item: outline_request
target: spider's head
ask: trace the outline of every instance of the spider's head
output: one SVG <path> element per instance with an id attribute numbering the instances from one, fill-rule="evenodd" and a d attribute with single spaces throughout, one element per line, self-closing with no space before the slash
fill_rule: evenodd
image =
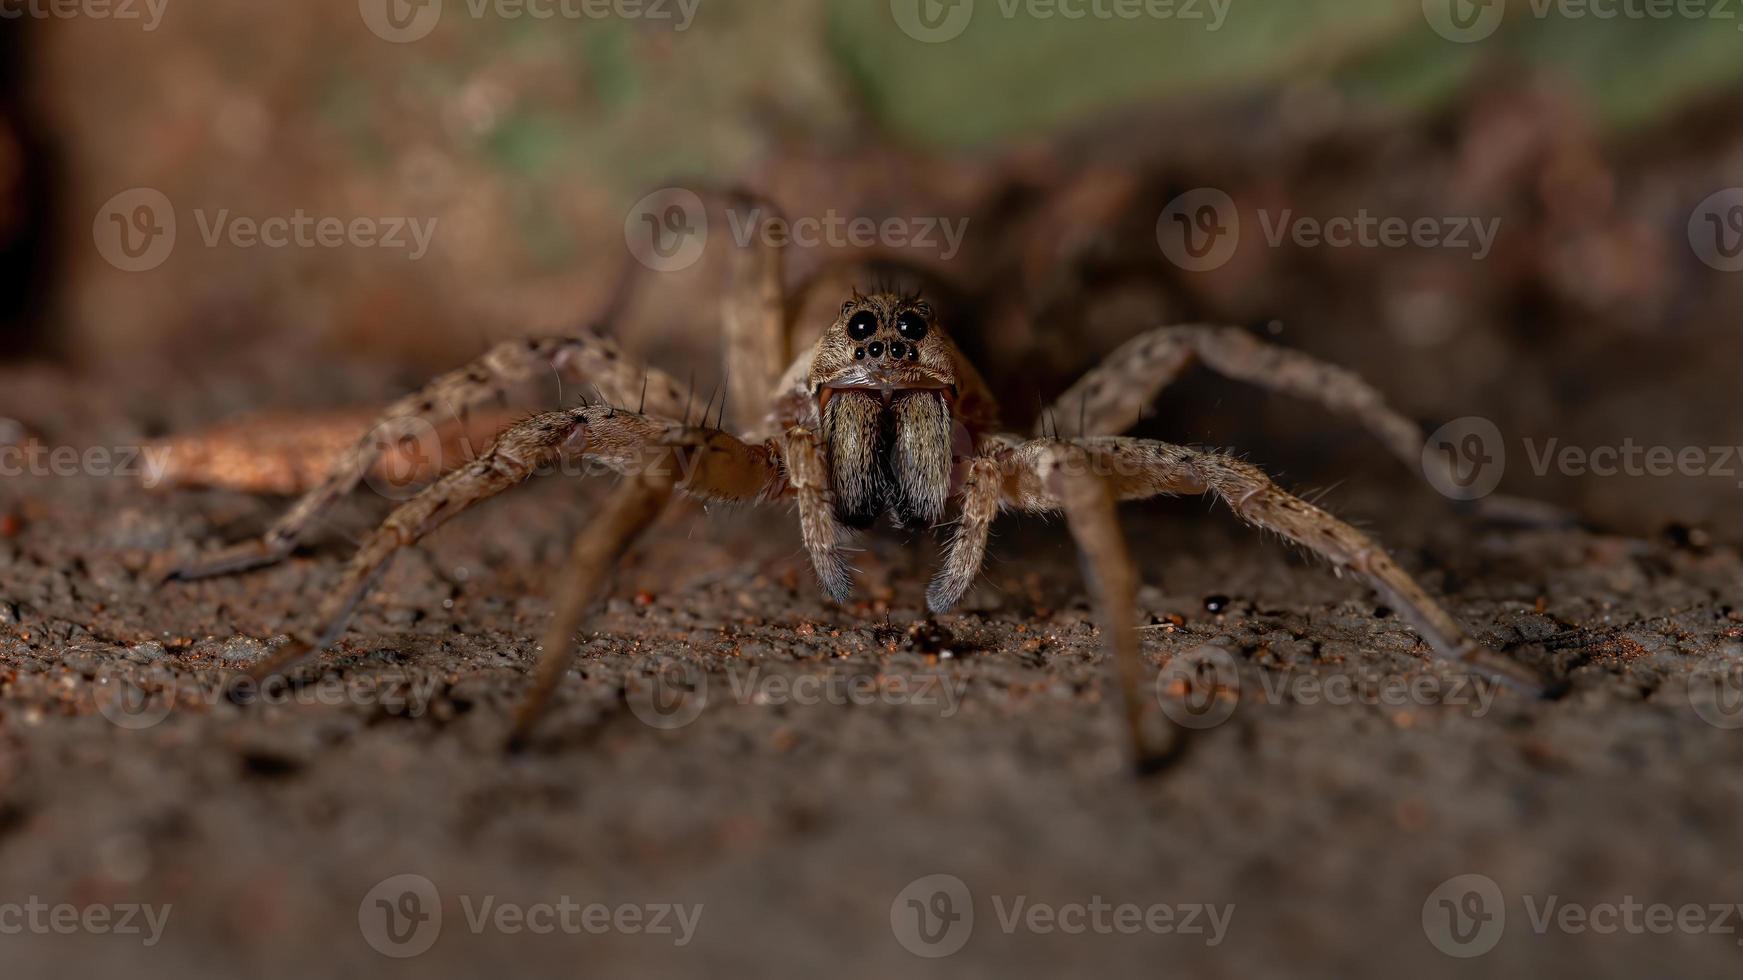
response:
<path id="1" fill-rule="evenodd" d="M 932 307 L 917 295 L 879 293 L 851 298 L 817 344 L 811 363 L 808 388 L 815 395 L 828 449 L 838 519 L 852 527 L 866 527 L 887 510 L 901 523 L 937 521 L 942 515 L 951 484 L 953 439 L 952 411 L 958 394 L 957 350 L 936 321 Z"/>
<path id="2" fill-rule="evenodd" d="M 890 393 L 923 390 L 955 392 L 955 349 L 937 323 L 931 305 L 917 295 L 882 293 L 865 296 L 856 294 L 844 304 L 834 324 L 824 333 L 813 356 L 810 380 L 823 408 L 834 394 L 848 389 Z"/>

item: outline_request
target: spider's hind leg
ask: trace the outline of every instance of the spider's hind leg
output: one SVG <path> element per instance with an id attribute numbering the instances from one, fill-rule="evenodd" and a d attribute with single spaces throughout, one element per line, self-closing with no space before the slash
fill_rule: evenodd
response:
<path id="1" fill-rule="evenodd" d="M 369 593 L 396 554 L 464 511 L 523 482 L 540 469 L 570 455 L 594 458 L 628 479 L 609 505 L 580 535 L 571 558 L 533 691 L 517 716 L 516 733 L 523 736 L 536 719 L 567 662 L 573 633 L 595 600 L 614 563 L 657 515 L 673 488 L 704 499 L 754 501 L 779 493 L 779 463 L 768 446 L 747 444 L 726 433 L 604 407 L 589 407 L 534 416 L 507 430 L 483 456 L 450 473 L 399 508 L 364 542 L 317 613 L 317 628 L 253 667 L 248 674 L 256 683 L 281 674 L 338 639 L 359 602 Z"/>
<path id="2" fill-rule="evenodd" d="M 590 333 L 578 337 L 513 340 L 498 345 L 474 363 L 440 377 L 389 407 L 366 435 L 348 451 L 322 483 L 301 497 L 261 538 L 237 544 L 179 566 L 169 573 L 169 578 L 194 579 L 234 573 L 281 562 L 327 511 L 356 487 L 373 468 L 385 450 L 399 441 L 414 438 L 424 427 L 467 412 L 505 396 L 517 386 L 553 372 L 564 379 L 591 384 L 615 405 L 641 405 L 649 413 L 676 418 L 683 411 L 683 392 L 669 375 L 634 364 L 611 340 Z"/>
<path id="3" fill-rule="evenodd" d="M 316 613 L 317 628 L 309 636 L 298 638 L 250 669 L 248 676 L 256 682 L 281 674 L 334 642 L 343 631 L 357 605 L 368 595 L 400 550 L 411 545 L 462 512 L 527 480 L 537 469 L 558 460 L 568 443 L 587 423 L 578 410 L 533 416 L 508 429 L 484 455 L 449 473 L 392 512 L 377 530 L 365 539 L 348 564 L 338 586 L 329 592 Z"/>
<path id="4" fill-rule="evenodd" d="M 1442 491 L 1457 485 L 1451 459 L 1440 452 L 1424 452 L 1427 440 L 1420 426 L 1392 406 L 1380 391 L 1354 371 L 1292 349 L 1270 344 L 1240 328 L 1197 325 L 1167 327 L 1149 331 L 1125 343 L 1083 376 L 1043 414 L 1036 424 L 1036 435 L 1044 435 L 1043 426 L 1050 419 L 1056 434 L 1060 424 L 1077 427 L 1079 437 L 1121 434 L 1137 422 L 1148 405 L 1196 361 L 1223 376 L 1312 402 L 1352 419 L 1369 431 L 1394 457 Z M 1475 509 L 1491 520 L 1538 526 L 1557 526 L 1572 523 L 1572 514 L 1547 503 L 1495 494 L 1476 502 Z"/>

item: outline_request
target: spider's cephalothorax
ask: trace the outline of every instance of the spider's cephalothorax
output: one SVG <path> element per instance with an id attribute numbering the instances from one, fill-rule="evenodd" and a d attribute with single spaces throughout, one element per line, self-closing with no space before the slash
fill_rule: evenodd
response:
<path id="1" fill-rule="evenodd" d="M 333 642 L 394 555 L 465 509 L 509 489 L 567 455 L 594 459 L 626 478 L 576 539 L 531 689 L 513 723 L 516 738 L 526 735 L 567 672 L 573 636 L 608 584 L 611 568 L 677 492 L 708 500 L 794 503 L 802 540 L 826 592 L 844 601 L 855 587 L 846 533 L 889 513 L 898 523 L 937 522 L 949 513 L 956 526 L 925 598 L 933 613 L 949 610 L 978 577 L 993 523 L 1003 510 L 1062 514 L 1081 548 L 1120 685 L 1129 733 L 1141 746 L 1145 660 L 1135 626 L 1137 577 L 1116 518 L 1115 503 L 1173 494 L 1212 494 L 1248 523 L 1265 528 L 1365 577 L 1440 655 L 1531 687 L 1534 672 L 1485 650 L 1367 535 L 1276 486 L 1259 469 L 1232 455 L 1121 435 L 1161 389 L 1196 361 L 1231 377 L 1310 399 L 1357 418 L 1413 469 L 1424 464 L 1421 433 L 1354 374 L 1225 327 L 1162 327 L 1135 338 L 1068 390 L 1041 418 L 1076 420 L 1076 433 L 1061 435 L 1057 420 L 1031 438 L 998 429 L 999 411 L 986 386 L 918 295 L 854 295 L 814 342 L 800 336 L 784 298 L 780 253 L 746 249 L 722 318 L 735 390 L 773 395 L 734 432 L 692 417 L 685 388 L 659 369 L 639 366 L 603 334 L 509 342 L 391 407 L 378 425 L 262 538 L 182 566 L 176 574 L 192 579 L 280 561 L 341 496 L 361 482 L 395 438 L 501 397 L 511 386 L 556 373 L 595 390 L 605 402 L 531 416 L 507 429 L 485 454 L 460 466 L 396 510 L 361 547 L 319 613 L 317 630 L 257 664 L 256 679 L 273 676 Z"/>
<path id="2" fill-rule="evenodd" d="M 813 353 L 808 385 L 816 401 L 829 465 L 836 518 L 847 527 L 866 528 L 887 511 L 898 524 L 935 523 L 943 517 L 951 485 L 953 441 L 953 407 L 958 392 L 955 348 L 935 323 L 931 306 L 917 298 L 882 294 L 849 300 Z"/>

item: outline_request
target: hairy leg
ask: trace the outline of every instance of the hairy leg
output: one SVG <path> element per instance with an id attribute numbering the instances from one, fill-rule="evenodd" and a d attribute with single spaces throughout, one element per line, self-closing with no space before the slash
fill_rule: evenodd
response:
<path id="1" fill-rule="evenodd" d="M 532 684 L 516 710 L 509 739 L 510 749 L 524 745 L 572 661 L 575 634 L 600 599 L 614 569 L 642 533 L 660 516 L 670 499 L 673 485 L 669 478 L 649 476 L 628 478 L 613 494 L 607 506 L 593 518 L 575 540 L 560 582 L 556 612 L 544 636 L 541 655 L 534 671 Z"/>
<path id="2" fill-rule="evenodd" d="M 1414 469 L 1421 464 L 1424 436 L 1417 425 L 1390 407 L 1380 392 L 1352 371 L 1292 350 L 1268 344 L 1240 329 L 1226 327 L 1182 326 L 1158 329 L 1139 336 L 1119 347 L 1104 362 L 1081 377 L 1043 416 L 1054 426 L 1080 436 L 1115 435 L 1135 425 L 1144 409 L 1195 360 L 1203 363 L 1222 375 L 1313 401 L 1359 421 L 1394 455 Z"/>
<path id="3" fill-rule="evenodd" d="M 764 243 L 758 234 L 751 245 L 731 250 L 731 278 L 723 303 L 725 359 L 729 391 L 736 387 L 739 397 L 732 402 L 728 416 L 740 432 L 761 422 L 760 413 L 764 411 L 791 357 L 783 289 L 783 249 Z M 741 192 L 725 195 L 728 204 L 746 211 L 759 210 L 767 221 L 781 218 L 781 211 L 769 201 Z"/>
<path id="4" fill-rule="evenodd" d="M 778 469 L 769 447 L 747 445 L 720 431 L 693 428 L 649 416 L 597 406 L 532 416 L 506 431 L 484 455 L 449 474 L 394 511 L 362 545 L 317 614 L 318 628 L 255 666 L 249 673 L 257 681 L 283 672 L 338 639 L 358 603 L 368 594 L 397 553 L 467 509 L 523 482 L 540 469 L 568 456 L 585 456 L 631 478 L 680 489 L 706 499 L 755 500 L 779 489 Z"/>
<path id="5" fill-rule="evenodd" d="M 1140 770 L 1154 769 L 1162 759 L 1146 745 L 1144 734 L 1144 673 L 1136 624 L 1137 575 L 1116 515 L 1116 499 L 1109 483 L 1095 474 L 1084 451 L 1062 444 L 1037 459 L 1037 474 L 1062 509 L 1082 555 L 1084 571 L 1097 606 L 1100 629 L 1114 664 L 1133 760 Z"/>
<path id="6" fill-rule="evenodd" d="M 788 482 L 796 495 L 803 543 L 809 553 L 820 582 L 827 593 L 838 602 L 847 602 L 853 590 L 853 570 L 846 560 L 843 543 L 847 531 L 836 520 L 833 495 L 825 452 L 816 433 L 804 428 L 794 428 L 780 438 L 782 455 L 785 461 Z"/>
<path id="7" fill-rule="evenodd" d="M 1417 583 L 1366 535 L 1321 509 L 1280 489 L 1258 468 L 1230 456 L 1148 440 L 1102 437 L 1071 441 L 1086 453 L 1090 466 L 1119 500 L 1141 499 L 1159 494 L 1214 493 L 1246 522 L 1272 531 L 1317 553 L 1338 568 L 1358 572 L 1410 622 L 1440 657 L 1479 669 L 1533 693 L 1541 689 L 1541 679 L 1524 665 L 1483 648 Z M 1041 477 L 1042 464 L 1059 443 L 1039 440 L 1016 448 L 1007 469 L 1006 498 L 1008 505 L 1033 512 L 1061 509 L 1061 503 Z"/>
<path id="8" fill-rule="evenodd" d="M 1163 475 L 1153 475 L 1147 493 L 1138 493 L 1130 481 L 1117 480 L 1090 447 L 1054 440 L 1025 443 L 996 439 L 988 443 L 987 454 L 969 461 L 960 492 L 961 519 L 942 566 L 928 590 L 929 607 L 940 614 L 954 605 L 979 573 L 991 525 L 1004 505 L 1032 511 L 1063 511 L 1079 549 L 1120 689 L 1122 708 L 1135 763 L 1144 772 L 1165 765 L 1185 744 L 1177 737 L 1173 745 L 1161 749 L 1149 744 L 1144 731 L 1144 672 L 1135 620 L 1137 577 L 1114 507 L 1118 500 L 1191 489 L 1194 484 L 1156 483 Z"/>
<path id="9" fill-rule="evenodd" d="M 462 416 L 482 405 L 506 396 L 513 388 L 552 372 L 568 381 L 592 386 L 610 402 L 620 406 L 633 405 L 657 415 L 676 418 L 684 411 L 684 394 L 670 376 L 635 364 L 610 340 L 594 333 L 580 337 L 518 340 L 501 343 L 473 364 L 435 379 L 418 392 L 392 404 L 322 483 L 299 499 L 260 539 L 240 543 L 182 566 L 170 573 L 171 578 L 194 579 L 243 571 L 282 561 L 316 522 L 340 499 L 353 490 L 390 445 L 416 437 L 427 426 L 451 416 Z"/>
<path id="10" fill-rule="evenodd" d="M 942 613 L 955 606 L 977 577 L 983 564 L 991 526 L 998 514 L 1003 493 L 1003 475 L 999 458 L 983 455 L 968 462 L 959 495 L 959 520 L 945 559 L 927 590 L 928 607 L 935 613 Z"/>

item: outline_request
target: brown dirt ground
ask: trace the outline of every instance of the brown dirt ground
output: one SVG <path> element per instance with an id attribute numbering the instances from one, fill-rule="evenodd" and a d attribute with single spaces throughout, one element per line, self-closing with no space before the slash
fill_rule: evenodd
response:
<path id="1" fill-rule="evenodd" d="M 256 533 L 283 504 L 219 491 L 146 494 L 119 478 L 11 478 L 0 508 L 0 780 L 0 895 L 54 902 L 174 904 L 159 946 L 120 936 L 0 936 L 8 976 L 476 976 L 512 963 L 516 976 L 1029 975 L 1736 976 L 1737 935 L 1534 934 L 1524 901 L 1728 903 L 1743 895 L 1732 839 L 1743 800 L 1743 736 L 1702 721 L 1685 694 L 1691 670 L 1743 659 L 1735 549 L 1580 530 L 1524 530 L 1480 524 L 1380 462 L 1336 491 L 1332 505 L 1375 530 L 1487 642 L 1572 683 L 1556 702 L 1502 695 L 1486 712 L 1459 705 L 1321 705 L 1265 696 L 1265 677 L 1441 676 L 1412 634 L 1368 593 L 1192 500 L 1128 508 L 1148 620 L 1144 652 L 1156 663 L 1210 641 L 1233 650 L 1245 678 L 1233 718 L 1193 739 L 1177 765 L 1143 781 L 1127 772 L 1098 641 L 1063 526 L 1007 518 L 986 578 L 959 612 L 916 630 L 932 545 L 882 533 L 867 544 L 861 606 L 828 605 L 810 581 L 790 514 L 680 506 L 626 568 L 533 751 L 508 758 L 497 748 L 549 606 L 543 593 L 598 492 L 553 478 L 463 518 L 395 565 L 323 670 L 390 693 L 429 684 L 434 698 L 417 713 L 372 703 L 231 706 L 201 695 L 306 617 L 384 501 L 360 494 L 313 546 L 278 568 L 214 582 L 152 586 L 151 558 Z M 701 903 L 704 915 L 689 946 L 651 935 L 516 935 L 468 930 L 464 904 L 486 895 L 505 902 Z M 1022 894 L 1034 903 L 1233 903 L 1228 937 L 1005 933 L 996 906 Z M 771 705 L 736 696 L 730 678 L 942 673 L 964 685 L 959 711 L 895 703 Z M 1422 929 L 1423 902 L 1441 881 L 1469 872 L 1491 876 L 1507 895 L 1507 930 L 1495 952 L 1471 961 L 1438 953 Z M 359 903 L 378 881 L 406 872 L 427 876 L 443 895 L 444 930 L 432 951 L 409 961 L 378 956 L 359 930 Z M 976 926 L 963 951 L 939 961 L 913 957 L 892 934 L 891 902 L 911 879 L 956 874 L 974 895 Z M 659 731 L 632 710 L 651 653 L 692 661 L 708 679 L 708 704 L 692 724 Z M 110 722 L 95 706 L 124 681 L 176 701 L 163 722 L 134 731 Z"/>

